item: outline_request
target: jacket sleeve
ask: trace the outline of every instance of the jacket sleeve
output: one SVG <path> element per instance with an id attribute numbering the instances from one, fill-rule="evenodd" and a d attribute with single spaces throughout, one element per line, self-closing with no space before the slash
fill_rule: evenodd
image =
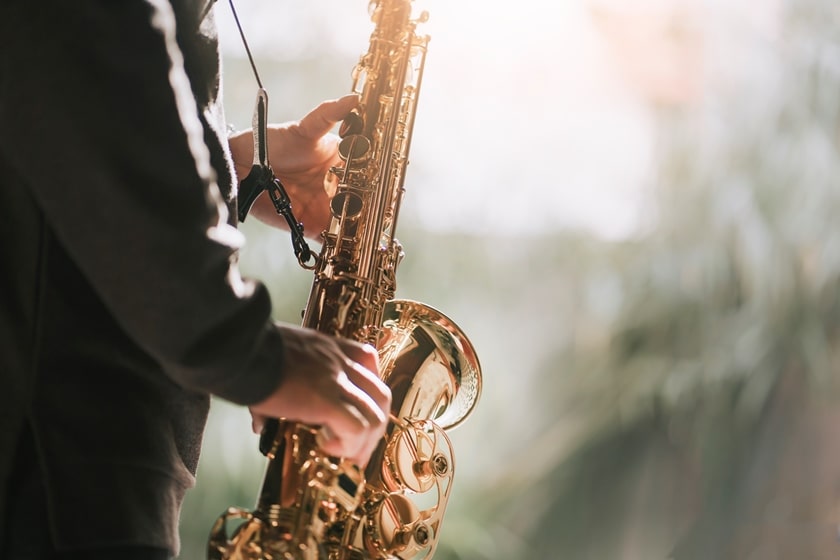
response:
<path id="1" fill-rule="evenodd" d="M 228 211 L 217 186 L 195 102 L 175 38 L 172 8 L 163 0 L 51 2 L 11 0 L 0 24 L 0 147 L 27 180 L 53 231 L 126 332 L 161 364 L 178 384 L 243 404 L 258 402 L 277 386 L 283 363 L 282 338 L 271 321 L 269 296 L 263 285 L 241 279 L 234 259 L 243 237 L 229 222 Z"/>

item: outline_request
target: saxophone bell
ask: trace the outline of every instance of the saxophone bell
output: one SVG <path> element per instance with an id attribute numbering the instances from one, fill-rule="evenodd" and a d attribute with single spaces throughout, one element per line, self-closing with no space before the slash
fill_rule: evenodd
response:
<path id="1" fill-rule="evenodd" d="M 323 455 L 317 448 L 318 429 L 284 421 L 276 424 L 263 451 L 270 460 L 255 512 L 233 507 L 219 517 L 211 531 L 208 560 L 359 560 L 367 558 L 430 558 L 436 547 L 444 513 L 450 495 L 455 468 L 453 448 L 445 431 L 458 426 L 472 413 L 481 392 L 480 365 L 473 346 L 458 326 L 443 313 L 425 304 L 409 300 L 392 300 L 385 304 L 378 348 L 381 374 L 392 390 L 391 424 L 385 439 L 374 451 L 363 476 L 353 464 Z"/>
<path id="2" fill-rule="evenodd" d="M 448 430 L 460 425 L 473 411 L 481 392 L 480 365 L 473 346 L 461 329 L 448 317 L 438 310 L 420 302 L 401 299 L 387 302 L 384 307 L 383 326 L 378 346 L 381 374 L 391 388 L 394 414 L 398 418 L 422 418 L 432 420 L 443 429 Z"/>
<path id="3" fill-rule="evenodd" d="M 314 278 L 302 322 L 304 327 L 374 345 L 379 352 L 380 376 L 392 391 L 391 423 L 362 473 L 344 459 L 326 456 L 318 447 L 317 428 L 283 420 L 271 422 L 272 429 L 262 435 L 260 449 L 269 460 L 257 507 L 253 512 L 231 508 L 213 526 L 209 548 L 209 560 L 350 560 L 431 558 L 437 546 L 444 512 L 451 493 L 455 470 L 454 452 L 446 431 L 457 427 L 472 413 L 481 392 L 482 377 L 474 347 L 458 326 L 440 311 L 419 302 L 395 298 L 397 268 L 403 257 L 403 247 L 394 235 L 401 206 L 412 131 L 429 37 L 416 34 L 416 25 L 427 20 L 426 12 L 412 20 L 412 0 L 371 0 L 370 5 L 374 25 L 369 46 L 353 72 L 352 90 L 359 95 L 359 107 L 342 123 L 339 153 L 342 164 L 330 170 L 336 182 L 330 208 L 332 215 L 314 269 Z"/>

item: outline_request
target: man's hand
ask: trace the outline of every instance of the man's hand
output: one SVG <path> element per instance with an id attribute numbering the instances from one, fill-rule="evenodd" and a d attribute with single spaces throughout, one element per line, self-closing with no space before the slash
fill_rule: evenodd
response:
<path id="1" fill-rule="evenodd" d="M 280 385 L 268 398 L 250 407 L 256 430 L 264 417 L 281 418 L 322 427 L 321 450 L 330 455 L 349 459 L 364 468 L 388 426 L 391 401 L 390 389 L 378 376 L 378 354 L 372 346 L 329 336 L 314 330 L 299 327 L 280 325 L 286 354 L 286 365 Z"/>
<path id="2" fill-rule="evenodd" d="M 329 200 L 334 193 L 334 187 L 328 175 L 329 169 L 340 162 L 337 151 L 339 137 L 330 131 L 358 104 L 358 95 L 350 94 L 335 100 L 323 102 L 300 120 L 281 124 L 267 125 L 268 156 L 269 163 L 289 195 L 295 217 L 304 224 L 304 234 L 312 239 L 329 225 Z M 253 161 L 253 137 L 251 129 L 230 136 L 229 143 L 238 176 L 240 180 L 249 174 Z M 277 214 L 269 197 L 263 194 L 255 201 L 250 214 L 260 220 L 273 226 L 289 229 L 285 220 Z"/>

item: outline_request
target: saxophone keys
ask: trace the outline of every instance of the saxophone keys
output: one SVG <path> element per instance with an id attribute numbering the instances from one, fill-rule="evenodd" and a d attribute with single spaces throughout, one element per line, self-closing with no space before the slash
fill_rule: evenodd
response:
<path id="1" fill-rule="evenodd" d="M 351 192 L 346 191 L 339 192 L 334 196 L 330 202 L 330 207 L 332 215 L 339 219 L 354 219 L 361 213 L 363 206 L 363 200 L 358 194 Z"/>
<path id="2" fill-rule="evenodd" d="M 345 118 L 342 122 L 339 128 L 339 136 L 343 138 L 349 135 L 354 135 L 359 134 L 362 132 L 364 124 L 363 118 L 357 109 L 353 109 Z"/>
<path id="3" fill-rule="evenodd" d="M 343 138 L 339 143 L 338 149 L 339 157 L 344 161 L 351 161 L 356 162 L 366 160 L 369 154 L 371 146 L 370 140 L 361 134 L 352 134 Z"/>
<path id="4" fill-rule="evenodd" d="M 434 529 L 423 520 L 423 515 L 412 501 L 402 494 L 394 493 L 386 496 L 378 503 L 368 522 L 366 538 L 368 547 L 377 550 L 379 554 L 390 555 L 395 555 L 402 558 L 411 558 L 435 542 L 436 536 Z"/>
<path id="5" fill-rule="evenodd" d="M 390 490 L 407 489 L 416 493 L 425 493 L 442 484 L 452 477 L 454 469 L 451 444 L 444 431 L 431 421 L 409 421 L 395 427 L 388 444 L 385 457 L 386 477 Z"/>

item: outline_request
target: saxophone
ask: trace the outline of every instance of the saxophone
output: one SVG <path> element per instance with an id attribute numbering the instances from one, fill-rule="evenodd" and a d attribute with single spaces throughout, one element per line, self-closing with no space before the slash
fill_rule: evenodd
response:
<path id="1" fill-rule="evenodd" d="M 395 299 L 396 269 L 405 252 L 394 235 L 404 191 L 405 173 L 429 36 L 416 34 L 416 27 L 428 19 L 427 11 L 414 18 L 411 0 L 371 0 L 370 13 L 374 25 L 368 50 L 354 68 L 352 90 L 360 96 L 359 106 L 341 122 L 339 152 L 342 163 L 331 170 L 338 182 L 331 204 L 332 222 L 321 235 L 322 245 L 314 267 L 314 279 L 303 317 L 303 326 L 374 345 L 379 352 L 380 374 L 392 391 L 391 422 L 363 473 L 347 460 L 324 455 L 317 446 L 319 428 L 282 419 L 269 421 L 260 438 L 260 450 L 269 460 L 255 510 L 232 507 L 218 518 L 211 531 L 208 547 L 209 560 L 349 560 L 431 558 L 435 551 L 454 476 L 454 453 L 447 432 L 469 417 L 481 392 L 481 371 L 474 348 L 459 327 L 440 311 L 419 302 Z"/>

